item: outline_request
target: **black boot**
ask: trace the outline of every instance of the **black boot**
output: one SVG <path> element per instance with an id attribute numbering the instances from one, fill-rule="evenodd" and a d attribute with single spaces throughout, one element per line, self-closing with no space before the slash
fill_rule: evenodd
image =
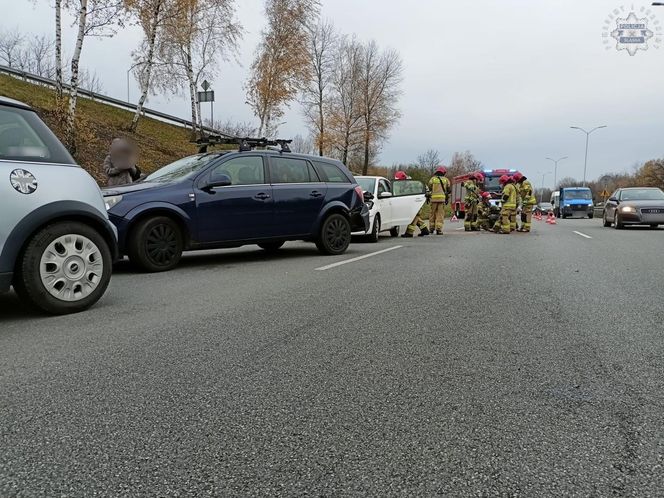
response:
<path id="1" fill-rule="evenodd" d="M 428 236 L 430 233 L 427 227 L 422 227 L 419 235 L 420 237 L 424 236 Z"/>
<path id="2" fill-rule="evenodd" d="M 413 234 L 411 233 L 405 233 L 400 236 L 403 238 L 413 238 Z"/>

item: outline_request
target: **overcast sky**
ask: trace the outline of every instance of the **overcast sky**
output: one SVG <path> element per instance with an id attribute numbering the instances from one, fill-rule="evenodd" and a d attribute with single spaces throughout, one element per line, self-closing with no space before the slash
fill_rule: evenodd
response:
<path id="1" fill-rule="evenodd" d="M 624 4 L 625 12 L 649 6 L 650 2 L 579 0 L 411 0 L 405 3 L 388 0 L 323 0 L 323 16 L 332 20 L 342 33 L 354 33 L 362 40 L 374 39 L 382 46 L 398 49 L 404 61 L 403 95 L 400 104 L 403 117 L 384 146 L 379 160 L 382 165 L 411 161 L 428 148 L 438 149 L 445 163 L 454 151 L 470 150 L 488 167 L 516 167 L 541 184 L 541 174 L 552 170 L 552 165 L 543 158 L 568 155 L 570 159 L 560 163 L 558 176 L 582 177 L 585 135 L 568 127 L 575 125 L 587 128 L 609 125 L 591 136 L 587 177 L 594 178 L 604 172 L 630 169 L 635 162 L 664 156 L 664 48 L 651 47 L 634 55 L 603 44 L 604 24 L 612 10 Z M 262 26 L 262 0 L 238 0 L 238 14 L 247 32 L 241 45 L 240 62 L 224 63 L 213 83 L 217 98 L 215 117 L 245 121 L 254 119 L 245 101 L 244 84 Z M 126 71 L 131 63 L 131 51 L 139 44 L 142 32 L 134 26 L 109 39 L 86 39 L 81 64 L 99 75 L 107 95 L 127 99 Z M 0 0 L 3 13 L 0 29 L 19 27 L 27 33 L 53 33 L 52 1 Z M 180 96 L 150 98 L 148 106 L 188 118 L 187 98 Z M 285 137 L 307 133 L 295 103 L 278 133 Z M 65 23 L 65 51 L 72 53 L 75 30 Z M 653 7 L 653 12 L 664 25 L 664 7 Z M 133 102 L 138 97 L 137 85 L 131 80 L 130 93 Z M 548 175 L 544 185 L 552 185 L 553 175 Z M 205 117 L 210 110 L 204 105 Z"/>

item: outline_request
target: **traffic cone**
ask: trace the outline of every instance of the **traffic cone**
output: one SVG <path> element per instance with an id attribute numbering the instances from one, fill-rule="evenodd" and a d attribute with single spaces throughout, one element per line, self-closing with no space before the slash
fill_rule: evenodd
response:
<path id="1" fill-rule="evenodd" d="M 554 212 L 549 212 L 547 218 L 546 223 L 549 224 L 557 224 L 556 219 L 553 213 Z"/>
<path id="2" fill-rule="evenodd" d="M 450 222 L 457 222 L 459 221 L 456 215 L 454 213 L 450 220 Z"/>

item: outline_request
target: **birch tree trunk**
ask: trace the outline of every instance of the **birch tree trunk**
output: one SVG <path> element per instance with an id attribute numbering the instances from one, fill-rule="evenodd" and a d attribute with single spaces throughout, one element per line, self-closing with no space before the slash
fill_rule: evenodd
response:
<path id="1" fill-rule="evenodd" d="M 134 115 L 129 129 L 133 132 L 136 130 L 150 87 L 151 76 L 154 59 L 154 51 L 159 23 L 159 18 L 162 2 L 158 1 L 155 6 L 155 9 L 153 13 L 152 25 L 148 34 L 148 50 L 144 75 L 141 81 L 141 95 L 137 105 L 136 111 Z"/>
<path id="2" fill-rule="evenodd" d="M 87 10 L 88 0 L 80 0 L 80 9 L 78 13 L 78 33 L 74 52 L 71 61 L 71 77 L 69 93 L 69 102 L 67 120 L 67 142 L 71 152 L 75 152 L 75 120 L 77 101 L 77 97 L 79 81 L 79 64 L 85 33 L 87 18 Z"/>
<path id="3" fill-rule="evenodd" d="M 63 84 L 62 69 L 62 49 L 61 26 L 61 20 L 62 0 L 56 0 L 55 4 L 55 58 L 56 93 L 59 98 L 62 97 Z"/>
<path id="4" fill-rule="evenodd" d="M 196 90 L 193 68 L 192 63 L 191 49 L 191 45 L 188 45 L 187 48 L 186 60 L 186 64 L 187 76 L 189 84 L 190 98 L 192 118 L 192 132 L 195 134 L 198 127 L 198 114 Z"/>

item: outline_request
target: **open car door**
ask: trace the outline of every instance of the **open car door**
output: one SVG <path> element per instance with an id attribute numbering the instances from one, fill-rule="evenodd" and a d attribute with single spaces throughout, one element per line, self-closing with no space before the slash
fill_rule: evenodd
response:
<path id="1" fill-rule="evenodd" d="M 393 189 L 392 206 L 392 225 L 397 226 L 404 226 L 410 223 L 426 201 L 425 193 L 426 189 L 422 182 L 414 180 L 401 180 L 392 182 Z"/>

